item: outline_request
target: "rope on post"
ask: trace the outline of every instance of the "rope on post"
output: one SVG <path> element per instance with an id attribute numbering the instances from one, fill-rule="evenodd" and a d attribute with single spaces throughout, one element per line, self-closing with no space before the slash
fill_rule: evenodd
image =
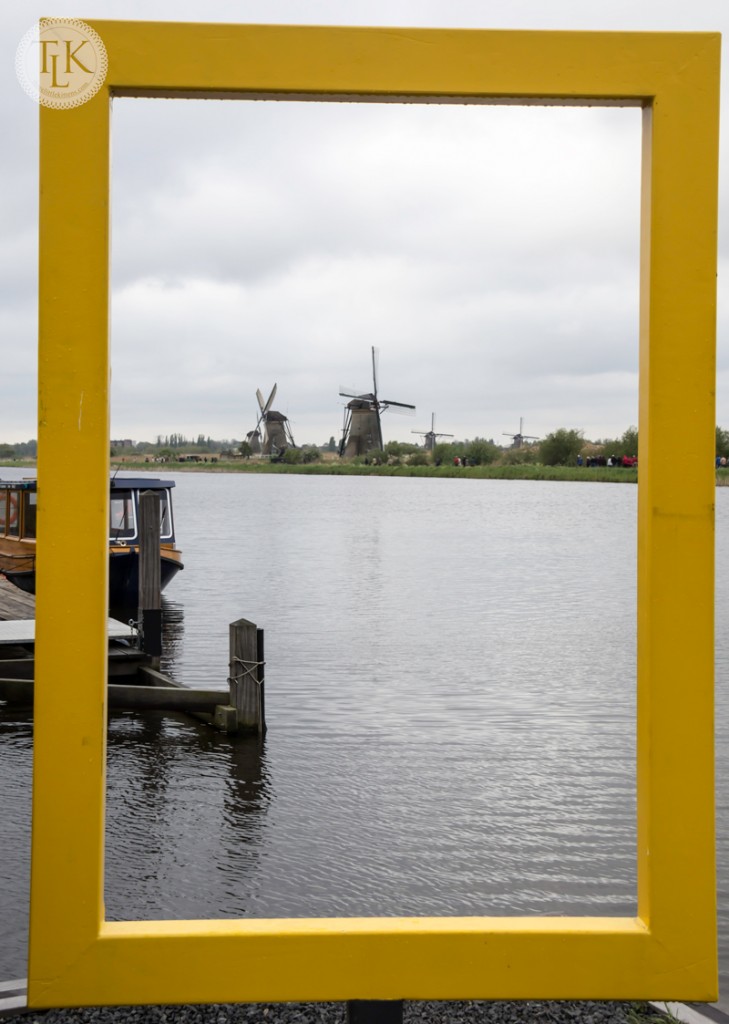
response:
<path id="1" fill-rule="evenodd" d="M 265 667 L 266 661 L 247 661 L 238 657 L 233 657 L 230 664 L 243 666 L 243 671 L 239 674 L 228 676 L 227 683 L 239 682 L 247 678 L 252 678 L 260 686 L 263 684 L 259 676 L 258 668 Z"/>

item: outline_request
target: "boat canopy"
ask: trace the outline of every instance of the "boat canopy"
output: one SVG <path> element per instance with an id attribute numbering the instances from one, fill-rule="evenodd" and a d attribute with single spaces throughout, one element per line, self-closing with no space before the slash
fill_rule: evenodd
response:
<path id="1" fill-rule="evenodd" d="M 161 490 L 175 487 L 175 481 L 144 477 L 124 477 L 116 476 L 110 480 L 110 489 L 141 490 Z M 0 490 L 22 490 L 35 491 L 37 487 L 37 479 L 29 479 L 9 481 L 0 480 Z"/>
<path id="2" fill-rule="evenodd" d="M 111 489 L 140 490 L 159 490 L 171 488 L 175 487 L 175 481 L 171 480 L 163 480 L 158 478 L 138 477 L 125 477 L 116 476 L 110 480 Z"/>

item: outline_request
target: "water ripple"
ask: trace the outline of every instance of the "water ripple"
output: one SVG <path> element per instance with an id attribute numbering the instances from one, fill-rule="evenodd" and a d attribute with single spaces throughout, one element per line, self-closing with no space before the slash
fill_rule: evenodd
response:
<path id="1" fill-rule="evenodd" d="M 227 679 L 227 624 L 243 615 L 266 628 L 266 699 L 269 729 L 265 742 L 222 737 L 192 720 L 158 714 L 114 714 L 109 724 L 106 903 L 111 918 L 368 915 L 631 914 L 635 913 L 635 488 L 535 482 L 201 475 L 179 477 L 176 518 L 187 564 L 165 603 L 165 669 L 189 685 L 219 689 Z M 17 936 L 27 890 L 28 803 L 31 731 L 29 719 L 5 713 L 1 717 L 0 790 L 6 812 L 0 856 L 15 867 L 0 885 Z M 719 914 L 722 949 L 729 943 L 729 641 L 720 629 L 717 656 Z M 729 546 L 719 548 L 717 576 L 721 622 L 729 606 Z M 1 925 L 0 958 L 21 972 L 7 926 Z M 718 535 L 728 535 L 729 495 L 718 495 Z"/>

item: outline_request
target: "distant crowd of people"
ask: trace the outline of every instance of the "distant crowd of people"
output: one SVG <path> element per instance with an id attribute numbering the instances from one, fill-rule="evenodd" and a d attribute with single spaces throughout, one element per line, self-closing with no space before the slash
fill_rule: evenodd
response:
<path id="1" fill-rule="evenodd" d="M 637 466 L 639 458 L 635 455 L 625 455 L 621 456 L 615 455 L 609 456 L 601 455 L 589 456 L 583 457 L 581 454 L 577 456 L 577 465 L 589 467 L 622 467 L 629 468 Z"/>

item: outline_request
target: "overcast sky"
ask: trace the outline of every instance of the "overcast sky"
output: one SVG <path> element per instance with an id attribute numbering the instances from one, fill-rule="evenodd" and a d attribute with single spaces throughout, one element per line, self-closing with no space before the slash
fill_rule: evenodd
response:
<path id="1" fill-rule="evenodd" d="M 581 429 L 589 439 L 616 435 L 637 421 L 637 337 L 640 111 L 608 109 L 126 100 L 113 102 L 112 436 L 143 440 L 171 432 L 240 439 L 256 424 L 256 391 L 279 386 L 274 407 L 289 416 L 297 443 L 322 443 L 341 433 L 343 402 L 338 389 L 372 390 L 370 345 L 379 347 L 379 395 L 418 406 L 413 418 L 384 414 L 384 439 L 409 440 L 436 415 L 436 429 L 463 438 L 482 436 L 507 441 L 524 417 L 524 433 L 541 436 L 561 426 Z M 39 15 L 119 19 L 589 30 L 729 30 L 729 0 L 508 0 L 365 0 L 192 0 L 188 2 L 85 0 L 84 5 L 5 1 L 0 81 L 3 124 L 0 261 L 0 442 L 36 437 L 37 108 L 14 78 L 15 47 Z M 729 199 L 725 124 L 721 172 L 717 419 L 729 428 Z"/>

